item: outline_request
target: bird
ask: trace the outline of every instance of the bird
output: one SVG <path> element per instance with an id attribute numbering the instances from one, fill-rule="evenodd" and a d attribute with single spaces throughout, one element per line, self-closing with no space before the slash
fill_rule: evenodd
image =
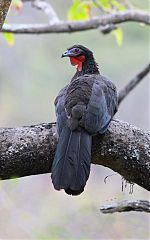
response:
<path id="1" fill-rule="evenodd" d="M 51 170 L 51 177 L 53 185 L 56 190 L 64 190 L 67 194 L 75 196 L 79 195 L 83 192 L 90 173 L 91 162 L 91 158 L 92 136 L 99 134 L 104 134 L 107 130 L 112 119 L 118 108 L 118 100 L 116 86 L 109 80 L 100 73 L 98 65 L 95 60 L 93 52 L 86 47 L 81 45 L 76 44 L 66 50 L 62 55 L 63 58 L 67 56 L 70 60 L 71 65 L 76 66 L 76 72 L 69 84 L 66 85 L 59 93 L 55 100 L 56 126 L 59 138 Z"/>

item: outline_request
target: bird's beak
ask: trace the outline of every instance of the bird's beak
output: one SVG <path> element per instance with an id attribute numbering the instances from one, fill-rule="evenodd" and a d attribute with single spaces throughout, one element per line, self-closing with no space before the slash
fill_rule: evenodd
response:
<path id="1" fill-rule="evenodd" d="M 61 57 L 63 58 L 64 57 L 71 57 L 72 55 L 72 54 L 71 50 L 68 50 L 64 52 Z"/>

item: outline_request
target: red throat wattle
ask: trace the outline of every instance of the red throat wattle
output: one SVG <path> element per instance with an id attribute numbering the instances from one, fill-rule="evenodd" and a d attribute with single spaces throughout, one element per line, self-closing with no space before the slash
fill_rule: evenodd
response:
<path id="1" fill-rule="evenodd" d="M 77 66 L 78 71 L 82 71 L 82 65 L 85 60 L 85 56 L 83 55 L 82 55 L 78 57 L 70 57 L 70 61 L 73 66 Z"/>

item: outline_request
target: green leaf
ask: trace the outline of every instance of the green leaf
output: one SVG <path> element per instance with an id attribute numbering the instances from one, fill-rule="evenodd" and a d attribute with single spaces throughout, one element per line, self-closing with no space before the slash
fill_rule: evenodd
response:
<path id="1" fill-rule="evenodd" d="M 74 0 L 73 3 L 73 4 L 70 8 L 68 12 L 68 19 L 71 20 L 88 20 L 90 17 L 91 6 L 91 2 L 89 1 Z"/>
<path id="2" fill-rule="evenodd" d="M 123 32 L 121 28 L 118 28 L 112 31 L 112 32 L 116 39 L 118 45 L 121 46 L 123 41 Z"/>
<path id="3" fill-rule="evenodd" d="M 10 33 L 3 33 L 3 35 L 6 41 L 9 46 L 13 46 L 15 41 L 14 40 L 14 34 Z"/>

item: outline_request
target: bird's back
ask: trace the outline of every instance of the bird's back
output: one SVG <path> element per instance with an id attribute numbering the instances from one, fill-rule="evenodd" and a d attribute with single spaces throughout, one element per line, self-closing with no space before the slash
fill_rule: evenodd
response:
<path id="1" fill-rule="evenodd" d="M 84 75 L 77 78 L 70 82 L 67 89 L 65 99 L 65 108 L 67 112 L 68 115 L 72 114 L 71 113 L 72 108 L 76 105 L 83 105 L 87 106 L 89 102 L 92 91 L 92 89 L 95 79 L 95 77 L 91 75 Z"/>
<path id="2" fill-rule="evenodd" d="M 79 125 L 75 122 L 77 118 L 78 119 L 82 118 L 83 113 L 84 115 L 84 124 L 82 120 L 82 126 L 85 127 L 85 120 L 87 120 L 88 124 L 93 124 L 89 120 L 91 116 L 95 116 L 99 118 L 100 125 L 99 125 L 98 129 L 94 129 L 93 134 L 99 131 L 101 127 L 103 128 L 105 124 L 107 125 L 110 121 L 117 110 L 117 94 L 115 85 L 111 81 L 104 77 L 99 74 L 85 74 L 85 75 L 75 78 L 67 86 L 64 91 L 64 108 L 69 119 L 71 119 L 75 123 L 74 127 Z M 94 117 L 91 118 L 94 119 Z M 61 103 L 62 105 L 62 100 Z M 92 135 L 92 131 L 91 132 Z"/>

